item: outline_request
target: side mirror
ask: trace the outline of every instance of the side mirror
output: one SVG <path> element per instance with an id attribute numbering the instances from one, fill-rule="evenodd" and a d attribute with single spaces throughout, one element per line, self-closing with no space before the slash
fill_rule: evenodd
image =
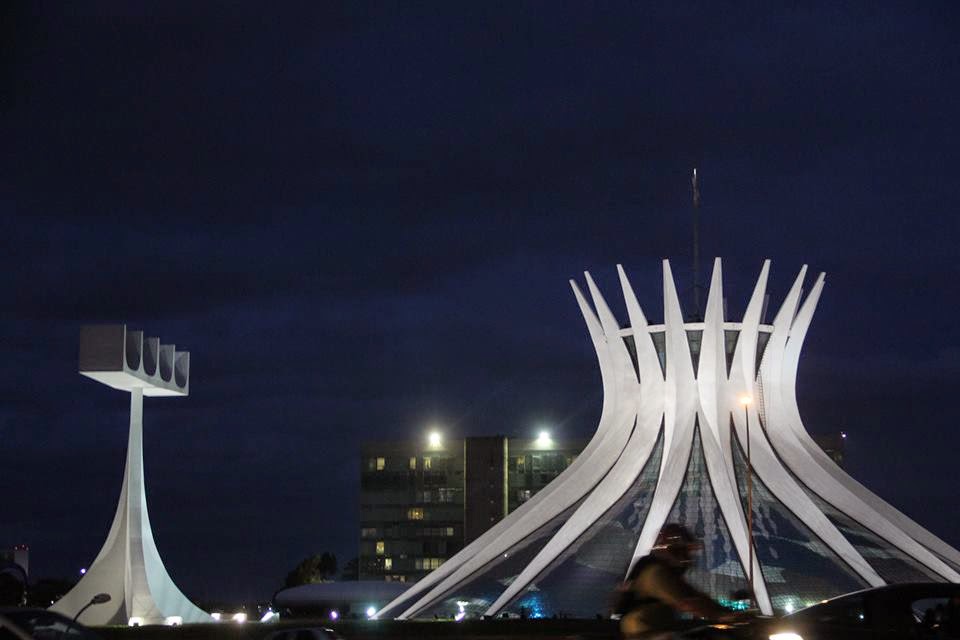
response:
<path id="1" fill-rule="evenodd" d="M 90 602 L 92 604 L 101 604 L 109 602 L 112 599 L 109 593 L 100 593 L 95 595 Z"/>

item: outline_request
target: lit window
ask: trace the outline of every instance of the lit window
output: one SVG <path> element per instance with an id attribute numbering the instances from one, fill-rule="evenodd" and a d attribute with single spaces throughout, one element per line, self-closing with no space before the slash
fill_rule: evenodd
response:
<path id="1" fill-rule="evenodd" d="M 424 520 L 424 512 L 422 508 L 412 508 L 408 509 L 407 516 L 409 520 Z"/>
<path id="2" fill-rule="evenodd" d="M 384 558 L 384 569 L 389 570 L 393 569 L 392 568 L 392 558 L 386 557 L 388 558 Z"/>
<path id="3" fill-rule="evenodd" d="M 368 538 L 377 536 L 377 528 L 361 528 L 361 537 Z"/>
<path id="4" fill-rule="evenodd" d="M 376 458 L 376 471 L 380 471 L 384 470 L 385 466 L 385 458 L 381 457 L 377 457 L 379 458 Z"/>
<path id="5" fill-rule="evenodd" d="M 452 527 L 447 527 L 446 530 L 446 535 L 449 536 L 453 536 L 454 534 L 454 528 Z"/>
<path id="6" fill-rule="evenodd" d="M 517 466 L 517 470 L 520 474 L 525 472 L 525 456 L 518 456 L 516 459 Z"/>
<path id="7" fill-rule="evenodd" d="M 376 544 L 376 554 L 379 555 L 383 555 L 385 552 L 385 542 L 383 541 L 377 541 Z"/>
<path id="8" fill-rule="evenodd" d="M 424 558 L 424 568 L 432 570 L 438 568 L 443 562 L 444 558 Z"/>
<path id="9" fill-rule="evenodd" d="M 430 470 L 431 468 L 431 458 L 429 457 L 424 457 L 423 460 L 423 469 L 426 470 Z"/>
<path id="10" fill-rule="evenodd" d="M 409 469 L 412 470 L 416 470 L 417 466 L 417 458 L 415 457 L 410 457 L 409 462 Z"/>
<path id="11" fill-rule="evenodd" d="M 443 563 L 444 559 L 442 558 L 415 558 L 415 569 L 422 570 L 431 570 L 436 569 Z"/>

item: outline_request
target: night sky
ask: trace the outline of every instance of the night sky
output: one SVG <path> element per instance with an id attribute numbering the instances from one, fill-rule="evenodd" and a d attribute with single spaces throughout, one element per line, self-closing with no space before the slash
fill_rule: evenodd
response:
<path id="1" fill-rule="evenodd" d="M 194 599 L 268 597 L 301 557 L 332 549 L 343 564 L 358 552 L 359 443 L 366 439 L 419 438 L 435 423 L 448 435 L 531 434 L 545 424 L 559 437 L 589 437 L 595 428 L 602 398 L 596 358 L 567 281 L 589 269 L 626 325 L 614 265 L 622 262 L 649 317 L 661 320 L 660 258 L 669 257 L 688 300 L 692 274 L 690 170 L 701 172 L 703 273 L 714 255 L 723 256 L 729 316 L 739 319 L 764 258 L 771 258 L 771 308 L 776 308 L 803 263 L 829 276 L 800 364 L 800 409 L 812 433 L 847 431 L 847 468 L 863 483 L 952 544 L 960 545 L 957 385 L 960 363 L 957 299 L 960 25 L 954 3 L 863 3 L 865 10 L 833 3 L 774 11 L 718 9 L 715 3 L 485 3 L 265 4 L 126 2 L 12 5 L 3 16 L 0 121 L 0 337 L 0 547 L 29 543 L 33 577 L 74 576 L 94 559 L 113 517 L 123 472 L 129 397 L 77 375 L 78 334 L 82 324 L 124 322 L 192 352 L 190 397 L 145 401 L 145 465 L 150 513 L 157 544 L 173 579 Z"/>

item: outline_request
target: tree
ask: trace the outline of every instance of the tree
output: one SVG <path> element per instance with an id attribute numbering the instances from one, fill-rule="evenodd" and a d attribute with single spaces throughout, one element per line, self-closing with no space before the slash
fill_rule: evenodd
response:
<path id="1" fill-rule="evenodd" d="M 298 564 L 296 568 L 287 575 L 285 582 L 285 587 L 290 587 L 326 581 L 337 573 L 337 562 L 335 554 L 324 552 L 306 558 Z"/>
<path id="2" fill-rule="evenodd" d="M 355 581 L 359 580 L 359 557 L 354 557 L 345 564 L 342 570 L 340 578 L 341 581 Z"/>
<path id="3" fill-rule="evenodd" d="M 2 571 L 0 574 L 0 606 L 6 606 L 11 607 L 20 606 L 24 603 L 25 589 L 25 585 L 20 576 L 8 571 Z"/>
<path id="4" fill-rule="evenodd" d="M 61 598 L 75 586 L 76 581 L 72 580 L 44 578 L 29 587 L 27 594 L 27 605 L 33 607 L 46 607 Z"/>

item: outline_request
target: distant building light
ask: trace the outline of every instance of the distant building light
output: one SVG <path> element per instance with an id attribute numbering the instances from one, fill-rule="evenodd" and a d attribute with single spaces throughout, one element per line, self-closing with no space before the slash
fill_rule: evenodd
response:
<path id="1" fill-rule="evenodd" d="M 548 447 L 552 445 L 552 440 L 550 432 L 545 430 L 539 432 L 536 442 L 537 447 Z"/>
<path id="2" fill-rule="evenodd" d="M 339 612 L 336 610 L 331 610 L 329 613 L 329 617 L 331 620 L 335 620 L 339 619 Z"/>
<path id="3" fill-rule="evenodd" d="M 841 438 L 846 439 L 847 435 L 845 432 L 841 432 Z"/>
<path id="4" fill-rule="evenodd" d="M 373 606 L 369 606 L 366 610 L 366 614 L 368 618 L 373 618 L 376 614 L 377 609 Z"/>
<path id="5" fill-rule="evenodd" d="M 219 622 L 222 618 L 222 614 L 219 612 L 214 612 L 210 614 L 212 619 Z"/>
<path id="6" fill-rule="evenodd" d="M 239 624 L 244 624 L 247 620 L 247 614 L 242 612 L 233 615 L 231 619 Z"/>
<path id="7" fill-rule="evenodd" d="M 87 570 L 86 568 L 81 568 L 79 572 L 81 576 L 86 574 Z"/>
<path id="8" fill-rule="evenodd" d="M 441 434 L 437 431 L 430 431 L 428 438 L 428 443 L 431 448 L 437 448 L 441 446 L 442 442 Z"/>

